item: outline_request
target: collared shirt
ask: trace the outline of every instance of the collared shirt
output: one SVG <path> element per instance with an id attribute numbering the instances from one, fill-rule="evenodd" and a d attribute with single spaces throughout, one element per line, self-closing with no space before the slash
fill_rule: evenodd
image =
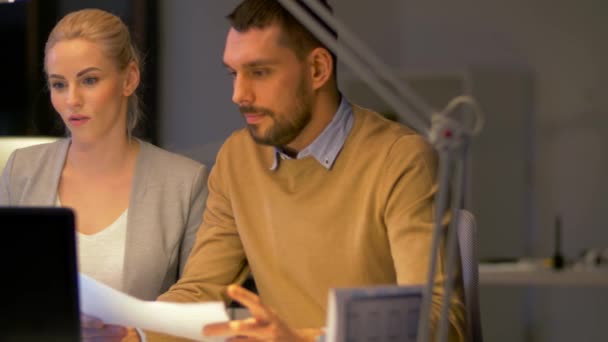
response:
<path id="1" fill-rule="evenodd" d="M 295 159 L 301 159 L 310 156 L 314 157 L 319 163 L 329 170 L 333 165 L 339 153 L 343 147 L 346 139 L 353 125 L 353 117 L 352 108 L 343 95 L 338 109 L 332 120 L 317 138 L 308 146 L 297 154 Z M 275 159 L 270 169 L 274 171 L 278 168 L 281 159 L 292 159 L 278 147 L 275 147 Z"/>

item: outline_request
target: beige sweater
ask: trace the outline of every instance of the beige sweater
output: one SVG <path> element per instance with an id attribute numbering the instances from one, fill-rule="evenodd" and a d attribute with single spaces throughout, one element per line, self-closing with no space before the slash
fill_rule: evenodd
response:
<path id="1" fill-rule="evenodd" d="M 342 150 L 330 171 L 312 157 L 296 160 L 281 160 L 278 168 L 272 172 L 274 153 L 273 147 L 257 145 L 246 130 L 236 131 L 223 145 L 209 179 L 209 194 L 201 228 L 182 279 L 159 299 L 167 301 L 199 301 L 224 298 L 225 285 L 242 280 L 250 266 L 263 302 L 273 307 L 286 322 L 295 327 L 320 327 L 325 325 L 328 290 L 335 287 L 349 287 L 382 284 L 424 284 L 426 280 L 433 224 L 433 206 L 437 161 L 433 150 L 422 138 L 406 127 L 387 120 L 374 113 L 353 105 L 354 124 Z M 465 326 L 462 289 L 458 286 L 450 315 L 451 328 L 463 336 Z M 438 267 L 436 293 L 442 293 L 443 266 Z M 439 313 L 439 306 L 433 306 L 434 314 Z"/>

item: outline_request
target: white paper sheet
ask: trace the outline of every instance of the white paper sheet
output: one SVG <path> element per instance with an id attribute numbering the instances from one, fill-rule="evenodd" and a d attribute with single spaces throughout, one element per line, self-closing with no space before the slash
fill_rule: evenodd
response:
<path id="1" fill-rule="evenodd" d="M 107 324 L 114 324 L 129 327 L 133 327 L 187 338 L 199 341 L 223 341 L 225 338 L 210 338 L 201 336 L 203 327 L 210 323 L 229 321 L 223 302 L 191 303 L 171 303 L 140 300 L 116 290 L 79 272 L 79 284 L 80 310 L 85 314 L 99 318 Z"/>

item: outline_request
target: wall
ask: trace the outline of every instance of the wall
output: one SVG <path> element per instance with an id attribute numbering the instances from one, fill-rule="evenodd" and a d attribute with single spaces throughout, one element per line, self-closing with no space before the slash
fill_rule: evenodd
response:
<path id="1" fill-rule="evenodd" d="M 208 164 L 212 164 L 217 150 L 222 141 L 234 130 L 242 126 L 241 116 L 231 101 L 231 79 L 222 63 L 224 39 L 229 27 L 224 17 L 237 1 L 215 1 L 181 0 L 179 1 L 161 1 L 160 5 L 161 21 L 161 31 L 160 82 L 161 86 L 160 111 L 160 142 L 166 147 L 201 160 Z"/>
<path id="2" fill-rule="evenodd" d="M 604 44 L 608 27 L 602 15 L 608 7 L 603 1 L 579 1 L 575 7 L 570 1 L 532 2 L 521 0 L 498 4 L 476 1 L 449 3 L 441 1 L 386 1 L 386 7 L 364 2 L 334 1 L 337 13 L 390 64 L 403 68 L 443 69 L 474 65 L 513 66 L 533 70 L 535 81 L 536 146 L 535 157 L 536 173 L 535 184 L 539 197 L 537 254 L 550 254 L 550 245 L 542 241 L 550 236 L 554 214 L 562 214 L 567 237 L 576 234 L 576 239 L 565 246 L 567 254 L 572 255 L 585 246 L 608 246 L 608 234 L 601 234 L 604 223 L 601 214 L 608 206 L 607 201 L 599 195 L 608 191 L 599 175 L 605 173 L 608 161 L 604 153 L 599 152 L 606 143 L 608 99 L 604 95 L 608 90 L 608 66 L 604 61 L 608 60 L 608 44 Z M 374 29 L 374 23 L 383 23 L 388 20 L 389 32 L 384 28 Z M 356 24 L 366 19 L 369 25 Z"/>
<path id="3" fill-rule="evenodd" d="M 61 16 L 72 11 L 79 10 L 85 8 L 98 8 L 103 9 L 120 16 L 123 18 L 130 13 L 130 1 L 110 0 L 58 0 L 60 16 Z"/>
<path id="4" fill-rule="evenodd" d="M 526 246 L 512 246 L 530 256 L 546 256 L 552 253 L 552 232 L 554 215 L 562 215 L 564 234 L 564 250 L 567 257 L 574 257 L 585 247 L 608 247 L 608 232 L 605 228 L 604 213 L 608 211 L 608 185 L 602 178 L 608 171 L 608 112 L 608 45 L 606 41 L 608 4 L 601 0 L 565 1 L 534 1 L 520 0 L 493 2 L 467 0 L 458 2 L 398 0 L 368 1 L 332 0 L 337 15 L 390 66 L 401 69 L 460 69 L 472 66 L 516 68 L 530 71 L 534 77 L 529 153 L 529 174 L 525 186 L 531 188 L 526 208 L 530 227 L 526 232 L 514 226 L 512 234 L 520 236 Z M 223 42 L 227 26 L 223 17 L 237 1 L 182 1 L 161 1 L 162 35 L 161 110 L 163 114 L 161 140 L 166 147 L 187 153 L 210 164 L 219 143 L 234 129 L 242 126 L 241 117 L 230 102 L 230 81 L 221 64 Z M 569 341 L 575 336 L 580 340 L 598 340 L 602 336 L 601 317 L 606 317 L 606 300 L 599 297 L 599 290 L 567 289 L 529 291 L 490 289 L 484 291 L 489 340 Z M 529 300 L 525 306 L 514 304 L 523 298 Z M 510 182 L 510 179 L 497 179 L 496 182 Z M 492 227 L 479 227 L 491 231 Z"/>

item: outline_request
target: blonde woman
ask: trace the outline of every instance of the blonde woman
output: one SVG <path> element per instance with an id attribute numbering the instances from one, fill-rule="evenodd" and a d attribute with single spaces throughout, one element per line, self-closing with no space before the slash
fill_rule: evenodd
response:
<path id="1" fill-rule="evenodd" d="M 59 21 L 50 34 L 46 43 L 44 63 L 52 104 L 69 132 L 68 137 L 57 142 L 17 150 L 11 155 L 0 180 L 0 205 L 21 206 L 63 206 L 73 208 L 76 214 L 78 242 L 79 270 L 117 289 L 142 299 L 151 300 L 167 290 L 179 277 L 189 254 L 201 219 L 207 192 L 206 185 L 207 171 L 204 165 L 161 149 L 131 136 L 141 116 L 136 93 L 140 82 L 140 57 L 133 45 L 127 27 L 119 18 L 102 10 L 86 9 L 69 14 Z"/>

